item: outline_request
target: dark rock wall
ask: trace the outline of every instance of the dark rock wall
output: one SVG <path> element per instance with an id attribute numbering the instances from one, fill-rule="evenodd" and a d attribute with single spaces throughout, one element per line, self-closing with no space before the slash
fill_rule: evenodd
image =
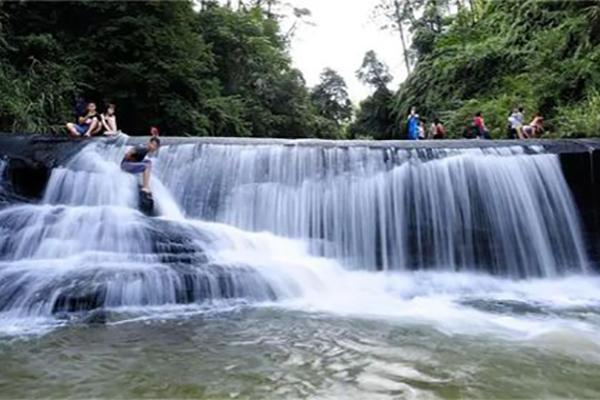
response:
<path id="1" fill-rule="evenodd" d="M 585 238 L 589 256 L 595 263 L 594 268 L 600 271 L 600 155 L 600 150 L 596 149 L 590 149 L 590 151 L 574 153 L 564 153 L 560 154 L 560 160 L 563 173 L 572 193 L 580 214 Z"/>

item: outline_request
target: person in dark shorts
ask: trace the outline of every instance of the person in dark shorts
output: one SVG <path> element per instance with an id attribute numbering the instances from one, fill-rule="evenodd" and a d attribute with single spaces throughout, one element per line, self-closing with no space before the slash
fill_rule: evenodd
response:
<path id="1" fill-rule="evenodd" d="M 99 117 L 96 111 L 96 103 L 90 102 L 87 106 L 85 111 L 77 118 L 77 123 L 67 123 L 66 126 L 70 136 L 75 138 L 80 137 L 90 137 L 100 132 L 101 126 L 100 122 Z"/>
<path id="2" fill-rule="evenodd" d="M 134 147 L 126 153 L 121 163 L 121 169 L 126 172 L 133 174 L 143 174 L 143 178 L 142 191 L 149 194 L 150 190 L 149 184 L 152 164 L 150 160 L 146 159 L 146 156 L 155 152 L 160 148 L 160 140 L 156 137 L 151 137 L 149 141 L 146 145 L 140 145 Z"/>

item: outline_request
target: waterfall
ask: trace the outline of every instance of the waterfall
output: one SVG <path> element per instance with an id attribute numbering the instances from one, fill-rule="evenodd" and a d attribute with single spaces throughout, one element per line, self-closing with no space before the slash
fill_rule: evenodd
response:
<path id="1" fill-rule="evenodd" d="M 537 148 L 518 147 L 490 149 L 405 150 L 379 147 L 321 147 L 309 145 L 180 144 L 163 147 L 154 161 L 152 185 L 158 218 L 149 218 L 138 211 L 138 178 L 120 171 L 119 164 L 126 151 L 126 138 L 114 143 L 100 141 L 89 144 L 63 166 L 53 169 L 42 201 L 36 204 L 14 204 L 0 209 L 0 319 L 23 319 L 75 313 L 101 308 L 128 309 L 196 304 L 208 305 L 281 301 L 298 298 L 318 299 L 341 290 L 362 291 L 361 284 L 373 285 L 363 291 L 372 294 L 389 285 L 368 277 L 373 270 L 400 271 L 428 270 L 446 273 L 475 272 L 514 278 L 548 277 L 586 272 L 587 264 L 576 210 L 556 156 Z"/>
<path id="2" fill-rule="evenodd" d="M 4 159 L 0 158 L 0 186 L 3 182 L 4 178 L 4 173 L 6 166 L 6 162 Z"/>
<path id="3" fill-rule="evenodd" d="M 303 244 L 265 234 L 254 234 L 218 224 L 182 219 L 180 211 L 168 192 L 157 180 L 153 181 L 157 208 L 164 210 L 162 218 L 147 218 L 137 210 L 137 185 L 135 177 L 120 171 L 119 162 L 126 150 L 123 145 L 104 145 L 99 143 L 87 146 L 66 165 L 53 170 L 43 201 L 39 204 L 17 205 L 0 209 L 0 318 L 42 317 L 63 312 L 74 312 L 106 307 L 141 307 L 223 301 L 266 301 L 302 295 L 302 286 L 297 282 L 307 282 L 304 287 L 318 288 L 311 269 L 328 261 L 309 258 Z M 288 256 L 310 262 L 311 268 L 297 268 L 294 261 L 285 261 Z"/>
<path id="4" fill-rule="evenodd" d="M 218 221 L 252 231 L 268 231 L 278 235 L 309 241 L 312 254 L 338 259 L 347 267 L 364 270 L 414 270 L 479 271 L 514 277 L 541 277 L 586 270 L 587 261 L 583 247 L 576 208 L 562 174 L 557 156 L 543 153 L 542 148 L 434 149 L 409 150 L 361 147 L 331 147 L 270 145 L 248 146 L 243 145 L 187 144 L 161 149 L 158 174 L 189 217 Z"/>

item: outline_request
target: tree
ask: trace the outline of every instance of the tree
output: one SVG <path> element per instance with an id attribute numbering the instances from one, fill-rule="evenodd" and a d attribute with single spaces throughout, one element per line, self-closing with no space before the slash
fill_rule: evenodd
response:
<path id="1" fill-rule="evenodd" d="M 515 107 L 524 106 L 528 119 L 534 112 L 541 112 L 545 119 L 546 134 L 574 136 L 598 134 L 592 110 L 598 103 L 600 80 L 597 63 L 600 58 L 600 37 L 597 33 L 600 10 L 597 2 L 548 2 L 513 0 L 502 1 L 474 0 L 461 2 L 463 9 L 425 48 L 418 58 L 413 72 L 401 86 L 394 100 L 394 111 L 398 114 L 405 113 L 412 105 L 419 104 L 419 113 L 430 118 L 441 117 L 450 136 L 460 136 L 475 112 L 482 111 L 486 117 L 486 122 L 494 137 L 504 137 L 507 112 Z M 580 122 L 585 119 L 589 125 Z M 578 120 L 577 115 L 585 116 Z"/>
<path id="2" fill-rule="evenodd" d="M 380 0 L 379 4 L 375 7 L 376 16 L 380 19 L 383 19 L 384 23 L 381 27 L 383 29 L 394 29 L 398 31 L 400 37 L 403 55 L 407 72 L 410 73 L 411 69 L 411 66 L 409 54 L 409 39 L 407 35 L 407 24 L 414 20 L 414 2 L 419 2 L 423 0 Z"/>
<path id="3" fill-rule="evenodd" d="M 368 137 L 378 140 L 383 140 L 392 139 L 395 127 L 395 119 L 393 116 L 393 94 L 384 86 L 377 88 L 374 94 L 361 102 L 357 114 L 356 119 L 350 127 L 349 132 L 351 138 Z"/>
<path id="4" fill-rule="evenodd" d="M 422 49 L 427 50 L 427 46 L 430 46 L 433 37 L 442 33 L 444 22 L 444 14 L 450 12 L 450 0 L 380 0 L 375 9 L 375 17 L 383 23 L 381 29 L 391 29 L 395 30 L 399 33 L 406 69 L 409 74 L 412 70 L 412 64 L 411 59 L 415 58 L 410 48 L 416 48 L 418 57 Z M 415 39 L 418 41 L 417 46 L 414 45 Z"/>
<path id="5" fill-rule="evenodd" d="M 17 72 L 25 73 L 24 82 L 34 81 L 33 73 L 50 69 L 51 74 L 44 77 L 50 82 L 56 81 L 55 77 L 67 74 L 64 89 L 56 88 L 42 92 L 41 96 L 49 96 L 69 90 L 70 96 L 60 97 L 61 109 L 69 108 L 73 96 L 77 94 L 100 103 L 105 100 L 117 103 L 120 127 L 129 132 L 146 132 L 149 124 L 155 124 L 176 134 L 206 134 L 209 130 L 209 123 L 203 112 L 207 98 L 215 95 L 209 75 L 212 71 L 212 55 L 202 39 L 195 31 L 192 3 L 182 2 L 173 3 L 143 2 L 129 3 L 95 2 L 52 3 L 18 2 L 1 4 L 8 17 L 6 23 L 12 50 L 4 61 L 13 66 Z M 64 113 L 48 114 L 52 124 L 64 124 L 66 117 L 73 117 Z M 34 71 L 30 67 L 33 62 L 37 66 Z M 74 82 L 69 89 L 69 81 Z"/>
<path id="6" fill-rule="evenodd" d="M 320 83 L 314 87 L 311 93 L 311 99 L 317 110 L 320 115 L 334 122 L 339 126 L 344 122 L 349 120 L 352 116 L 352 104 L 349 98 L 345 81 L 337 72 L 327 67 L 320 75 Z"/>
<path id="7" fill-rule="evenodd" d="M 236 11 L 223 7 L 215 6 L 198 15 L 198 27 L 204 40 L 211 46 L 215 65 L 215 78 L 221 83 L 220 95 L 226 98 L 236 98 L 235 109 L 242 121 L 232 125 L 243 130 L 223 133 L 229 135 L 268 137 L 307 137 L 313 134 L 313 123 L 316 116 L 311 104 L 305 82 L 300 72 L 291 67 L 291 60 L 287 52 L 286 43 L 279 30 L 279 25 L 276 20 L 266 17 L 261 9 L 255 8 L 248 11 Z"/>
<path id="8" fill-rule="evenodd" d="M 365 54 L 361 67 L 356 74 L 358 79 L 365 84 L 375 88 L 375 93 L 360 103 L 356 119 L 349 129 L 350 136 L 354 138 L 361 137 L 371 137 L 375 139 L 391 139 L 394 127 L 394 118 L 391 117 L 392 109 L 393 96 L 387 86 L 393 79 L 392 75 L 389 72 L 387 65 L 379 60 L 375 52 L 372 49 Z"/>
<path id="9" fill-rule="evenodd" d="M 66 121 L 72 119 L 73 99 L 76 95 L 98 102 L 101 109 L 105 100 L 116 103 L 120 128 L 129 133 L 146 133 L 149 125 L 159 125 L 167 134 L 194 135 L 292 137 L 314 136 L 322 122 L 310 100 L 309 91 L 300 73 L 292 67 L 285 37 L 281 34 L 278 17 L 265 15 L 277 2 L 263 1 L 249 7 L 241 6 L 235 10 L 214 0 L 196 2 L 201 8 L 196 12 L 192 2 L 84 2 L 62 3 L 26 2 L 0 2 L 0 129 L 39 132 L 62 131 Z"/>
<path id="10" fill-rule="evenodd" d="M 381 88 L 386 87 L 393 80 L 393 76 L 390 74 L 388 66 L 377 58 L 375 51 L 369 50 L 365 55 L 361 66 L 356 73 L 357 78 L 362 82 L 375 88 Z"/>

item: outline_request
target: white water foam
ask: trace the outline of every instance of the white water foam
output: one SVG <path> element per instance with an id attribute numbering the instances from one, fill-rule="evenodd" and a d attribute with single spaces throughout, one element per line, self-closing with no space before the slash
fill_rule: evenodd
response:
<path id="1" fill-rule="evenodd" d="M 585 272 L 588 263 L 582 243 L 577 212 L 555 154 L 539 154 L 541 149 L 529 149 L 535 155 L 523 155 L 525 148 L 431 150 L 427 151 L 360 148 L 327 148 L 273 145 L 262 146 L 222 145 L 183 145 L 162 149 L 158 173 L 188 217 L 214 220 L 252 231 L 266 231 L 308 242 L 312 253 L 340 260 L 347 267 L 362 270 L 414 270 L 479 271 L 514 277 L 556 276 L 566 271 Z"/>
<path id="2" fill-rule="evenodd" d="M 351 318 L 374 318 L 409 326 L 427 325 L 448 335 L 489 335 L 508 340 L 547 342 L 556 347 L 561 338 L 579 338 L 597 353 L 600 280 L 596 277 L 576 275 L 549 279 L 516 280 L 463 272 L 434 271 L 373 273 L 368 271 L 351 271 L 339 260 L 314 256 L 314 243 L 306 239 L 282 238 L 269 231 L 247 232 L 233 226 L 190 219 L 190 208 L 203 196 L 182 195 L 179 191 L 203 187 L 206 195 L 230 193 L 221 200 L 229 207 L 259 207 L 259 203 L 230 201 L 245 186 L 239 178 L 220 181 L 221 188 L 195 168 L 196 177 L 173 173 L 164 186 L 159 178 L 175 160 L 164 155 L 173 153 L 179 157 L 179 150 L 167 149 L 158 161 L 159 177 L 153 177 L 154 197 L 161 216 L 158 220 L 147 219 L 136 210 L 137 198 L 136 178 L 120 171 L 118 164 L 126 149 L 123 145 L 92 145 L 87 147 L 66 166 L 53 172 L 43 204 L 0 209 L 0 238 L 3 257 L 0 261 L 0 294 L 11 297 L 0 316 L 0 332 L 11 335 L 45 330 L 52 325 L 52 302 L 81 282 L 109 284 L 104 305 L 112 310 L 137 310 L 149 318 L 183 310 L 227 309 L 233 304 L 260 304 Z M 346 175 L 340 178 L 328 169 L 312 168 L 313 160 L 277 150 L 279 164 L 262 172 L 288 174 L 302 187 L 313 185 L 319 176 L 332 174 L 328 184 L 338 185 L 359 179 L 363 191 L 397 185 L 396 175 L 417 174 L 426 183 L 438 173 L 445 177 L 456 164 L 456 173 L 465 179 L 461 190 L 468 191 L 472 183 L 465 168 L 472 172 L 482 187 L 500 186 L 495 195 L 509 200 L 510 208 L 489 209 L 489 216 L 501 211 L 494 229 L 510 238 L 517 224 L 530 237 L 516 251 L 531 252 L 517 257 L 535 258 L 537 264 L 549 262 L 548 275 L 563 267 L 555 259 L 569 259 L 575 266 L 574 271 L 584 271 L 578 224 L 569 207 L 573 206 L 563 182 L 546 174 L 560 173 L 553 156 L 519 156 L 514 148 L 507 153 L 453 152 L 450 158 L 436 159 L 429 163 L 417 160 L 381 171 L 379 158 L 363 150 L 352 156 L 364 174 L 374 173 L 373 177 Z M 196 274 L 206 273 L 202 265 L 216 265 L 231 274 L 232 291 L 243 295 L 230 301 L 216 295 L 201 303 L 178 305 L 177 297 L 184 289 L 185 280 L 169 263 L 174 257 L 176 266 L 187 253 L 193 260 L 188 266 Z M 253 180 L 261 168 L 252 149 L 239 154 Z M 291 176 L 298 171 L 286 170 L 283 155 L 293 157 L 316 175 Z M 566 242 L 557 248 L 546 235 L 560 223 Z M 355 219 L 357 233 L 363 231 L 376 236 L 370 220 Z M 449 192 L 428 192 L 423 186 L 421 194 L 429 193 L 433 211 L 429 217 L 443 218 L 443 213 L 434 207 L 436 194 Z M 287 224 L 285 209 L 272 208 L 282 224 Z M 219 289 L 218 278 L 208 273 L 209 287 Z M 524 210 L 531 215 L 524 223 L 516 221 Z M 164 250 L 157 250 L 157 237 L 166 240 Z M 267 180 L 260 184 L 267 188 L 280 186 Z M 183 247 L 183 257 L 168 246 Z M 344 163 L 335 161 L 331 168 L 343 168 Z M 180 182 L 173 188 L 180 177 L 186 177 L 187 187 Z M 214 161 L 212 150 L 202 156 Z M 241 185 L 231 191 L 223 189 L 232 184 Z M 575 242 L 575 249 L 567 250 L 564 245 Z M 248 268 L 261 278 L 247 275 Z M 343 157 L 336 151 L 328 157 Z M 191 241 L 181 245 L 179 237 Z M 519 184 L 528 189 L 515 190 Z M 307 215 L 291 213 L 302 219 Z M 554 221 L 553 210 L 560 214 Z M 249 181 L 252 192 L 257 187 Z"/>

